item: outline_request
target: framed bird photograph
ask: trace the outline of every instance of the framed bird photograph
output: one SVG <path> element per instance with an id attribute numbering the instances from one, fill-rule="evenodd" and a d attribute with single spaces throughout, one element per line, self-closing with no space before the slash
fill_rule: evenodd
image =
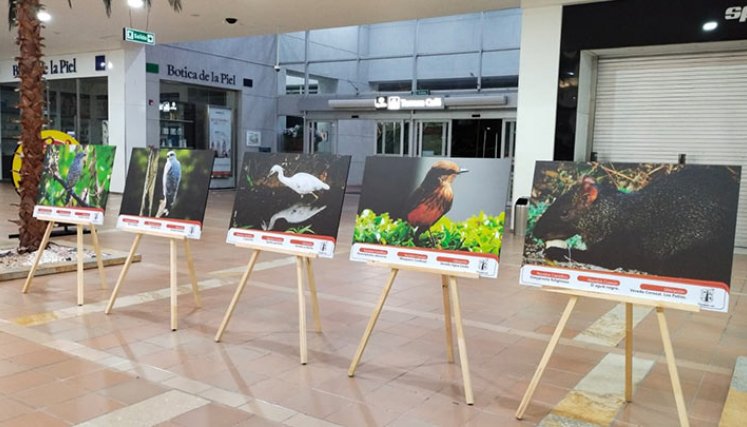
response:
<path id="1" fill-rule="evenodd" d="M 318 154 L 270 153 L 246 153 L 241 170 L 227 241 L 231 243 L 249 243 L 266 247 L 281 246 L 314 252 L 321 256 L 331 257 L 334 252 L 350 163 L 350 156 Z"/>
<path id="2" fill-rule="evenodd" d="M 132 151 L 117 227 L 135 231 L 139 229 L 186 235 L 191 238 L 199 238 L 204 217 L 214 156 L 214 152 L 210 150 L 135 148 Z"/>
<path id="3" fill-rule="evenodd" d="M 107 203 L 116 147 L 104 145 L 49 145 L 47 148 L 40 181 L 35 210 L 35 216 L 63 223 L 65 219 L 88 220 L 95 224 L 103 224 L 103 213 Z"/>
<path id="4" fill-rule="evenodd" d="M 484 277 L 497 277 L 511 164 L 509 159 L 446 158 L 427 157 L 421 158 L 382 157 L 367 157 L 350 258 L 357 261 L 378 261 L 396 265 L 426 267 L 445 271 L 472 272 Z"/>

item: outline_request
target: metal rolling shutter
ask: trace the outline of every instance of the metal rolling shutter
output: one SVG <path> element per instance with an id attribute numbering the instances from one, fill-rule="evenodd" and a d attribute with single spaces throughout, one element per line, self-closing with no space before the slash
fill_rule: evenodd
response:
<path id="1" fill-rule="evenodd" d="M 739 165 L 743 167 L 737 224 L 736 247 L 747 248 L 747 52 L 598 59 L 596 98 L 593 134 L 593 150 L 597 152 L 600 161 L 663 162 L 676 162 L 680 153 L 687 153 L 687 163 L 706 164 Z"/>

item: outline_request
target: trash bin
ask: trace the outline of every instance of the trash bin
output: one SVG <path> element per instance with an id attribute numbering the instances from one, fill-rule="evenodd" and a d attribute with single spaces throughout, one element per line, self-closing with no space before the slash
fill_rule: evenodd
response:
<path id="1" fill-rule="evenodd" d="M 518 199 L 515 205 L 513 215 L 514 213 L 514 231 L 515 235 L 523 237 L 526 233 L 526 229 L 528 216 L 528 198 L 523 197 Z"/>

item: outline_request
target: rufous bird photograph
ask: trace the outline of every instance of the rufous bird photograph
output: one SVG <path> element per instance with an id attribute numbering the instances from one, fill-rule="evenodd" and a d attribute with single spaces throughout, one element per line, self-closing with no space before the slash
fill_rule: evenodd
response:
<path id="1" fill-rule="evenodd" d="M 354 236 L 354 243 L 374 243 L 392 246 L 432 248 L 441 250 L 495 253 L 500 250 L 501 235 L 504 225 L 510 167 L 510 159 L 382 157 L 367 157 Z"/>

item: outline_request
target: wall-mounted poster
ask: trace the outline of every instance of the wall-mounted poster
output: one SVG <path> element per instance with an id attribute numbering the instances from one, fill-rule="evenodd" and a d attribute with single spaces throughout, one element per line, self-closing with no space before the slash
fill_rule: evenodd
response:
<path id="1" fill-rule="evenodd" d="M 471 272 L 486 277 L 497 277 L 504 222 L 511 159 L 367 157 L 361 195 L 354 232 L 354 241 L 350 259 L 358 261 L 377 261 L 395 265 L 426 267 L 451 272 Z"/>
<path id="2" fill-rule="evenodd" d="M 699 305 L 706 310 L 727 311 L 734 244 L 741 168 L 732 166 L 608 163 L 537 162 L 530 204 L 521 280 L 522 284 L 554 286 L 665 301 Z"/>
<path id="3" fill-rule="evenodd" d="M 189 238 L 200 239 L 214 157 L 214 152 L 209 150 L 136 148 L 132 152 L 117 227 L 132 231 L 156 231 L 160 233 L 185 236 Z"/>
<path id="4" fill-rule="evenodd" d="M 48 145 L 44 162 L 34 214 L 39 219 L 63 222 L 67 220 L 86 221 L 99 225 L 103 224 L 105 207 L 107 202 L 116 147 L 97 145 Z"/>
<path id="5" fill-rule="evenodd" d="M 270 249 L 280 247 L 312 253 L 325 257 L 333 257 L 337 236 L 351 156 L 325 155 L 321 154 L 245 153 L 227 241 L 234 244 L 245 243 Z"/>

